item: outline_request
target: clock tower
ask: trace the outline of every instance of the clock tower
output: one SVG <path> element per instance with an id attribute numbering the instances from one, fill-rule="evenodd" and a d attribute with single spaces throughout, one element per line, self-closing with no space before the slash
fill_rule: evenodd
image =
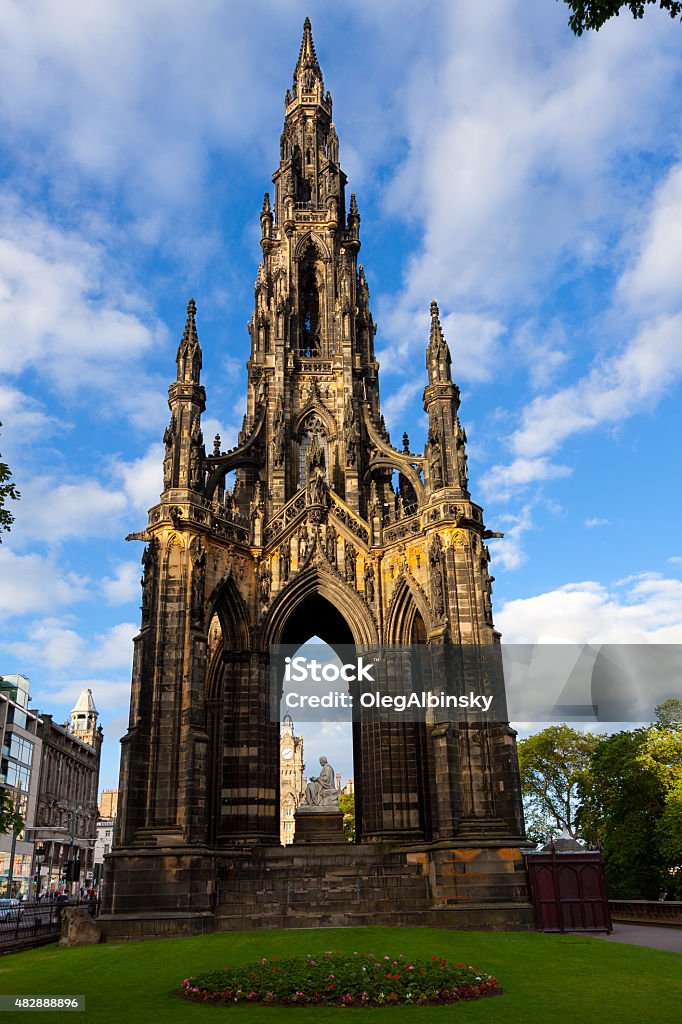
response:
<path id="1" fill-rule="evenodd" d="M 303 736 L 294 736 L 294 724 L 289 714 L 283 718 L 280 742 L 280 840 L 282 845 L 287 846 L 293 842 L 295 829 L 294 815 L 305 794 L 305 784 L 303 756 Z"/>

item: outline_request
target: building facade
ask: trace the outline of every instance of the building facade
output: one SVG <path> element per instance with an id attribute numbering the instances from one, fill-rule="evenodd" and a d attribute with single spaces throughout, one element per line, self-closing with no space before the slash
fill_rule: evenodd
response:
<path id="1" fill-rule="evenodd" d="M 9 890 L 26 898 L 32 891 L 34 836 L 32 829 L 35 819 L 39 788 L 42 742 L 38 732 L 38 713 L 29 709 L 29 681 L 26 676 L 17 674 L 0 676 L 0 736 L 1 742 L 0 785 L 21 815 L 26 826 L 13 843 L 13 834 L 0 835 L 0 892 L 3 896 Z"/>
<path id="2" fill-rule="evenodd" d="M 70 722 L 59 726 L 49 714 L 41 714 L 38 721 L 38 735 L 42 741 L 42 753 L 39 788 L 35 819 L 34 840 L 41 843 L 42 861 L 37 873 L 40 877 L 40 891 L 73 891 L 92 882 L 98 812 L 97 801 L 101 748 L 103 738 L 102 729 L 97 724 L 98 713 L 90 690 L 84 688 L 71 714 Z"/>
<path id="3" fill-rule="evenodd" d="M 294 724 L 288 713 L 283 719 L 280 740 L 280 841 L 282 845 L 290 845 L 294 842 L 295 828 L 295 812 L 305 796 L 306 780 L 304 774 L 305 765 L 303 761 L 303 737 L 294 735 Z"/>
<path id="4" fill-rule="evenodd" d="M 109 789 L 101 791 L 99 803 L 99 813 L 102 818 L 115 818 L 117 814 L 118 798 L 118 789 Z"/>
<path id="5" fill-rule="evenodd" d="M 499 636 L 493 624 L 484 513 L 469 492 L 465 433 L 458 417 L 460 398 L 436 303 L 432 303 L 423 398 L 429 426 L 425 446 L 414 452 L 406 435 L 394 446 L 382 418 L 368 281 L 360 260 L 360 209 L 339 162 L 339 140 L 308 20 L 287 97 L 273 199 L 266 192 L 260 215 L 262 260 L 257 272 L 250 336 L 246 414 L 236 447 L 225 452 L 217 435 L 207 452 L 200 421 L 206 405 L 194 300 L 190 300 L 169 395 L 170 421 L 164 436 L 163 492 L 143 531 L 130 536 L 144 541 L 141 627 L 135 646 L 129 729 L 122 741 L 117 847 L 108 860 L 110 920 L 118 914 L 220 909 L 241 863 L 280 843 L 281 751 L 279 728 L 266 698 L 270 652 L 277 646 L 293 650 L 314 635 L 330 645 L 376 650 L 417 644 L 429 650 L 435 679 L 457 649 L 487 649 L 499 667 Z M 375 851 L 411 846 L 431 881 L 424 908 L 481 906 L 478 923 L 506 919 L 522 927 L 530 920 L 520 847 L 525 840 L 514 733 L 506 721 L 379 721 L 361 718 L 353 723 L 353 754 L 358 862 L 369 863 Z M 476 666 L 466 684 L 491 685 Z"/>
<path id="6" fill-rule="evenodd" d="M 28 898 L 47 891 L 70 890 L 92 878 L 99 771 L 102 731 L 97 725 L 98 714 L 90 690 L 83 690 L 68 722 L 59 726 L 51 716 L 29 708 L 29 680 L 23 675 L 0 676 L 0 728 L 2 736 L 2 760 L 0 768 L 0 785 L 13 799 L 23 818 L 25 827 L 17 836 L 12 857 L 12 835 L 0 836 L 0 891 L 7 892 L 11 873 L 11 890 Z"/>

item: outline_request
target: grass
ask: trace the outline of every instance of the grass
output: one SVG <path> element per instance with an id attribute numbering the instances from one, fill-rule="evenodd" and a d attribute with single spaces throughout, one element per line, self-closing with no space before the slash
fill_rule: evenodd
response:
<path id="1" fill-rule="evenodd" d="M 272 1024 L 301 1019 L 307 1024 L 325 1024 L 349 1017 L 360 1024 L 389 1020 L 389 1024 L 437 1024 L 448 1021 L 517 1024 L 563 1016 L 587 1024 L 643 1024 L 678 1024 L 682 1018 L 682 955 L 603 941 L 585 936 L 558 936 L 533 933 L 454 932 L 431 929 L 364 928 L 224 933 L 203 937 L 118 945 L 111 944 L 62 950 L 55 945 L 0 957 L 0 994 L 37 994 L 86 995 L 86 1012 L 75 1020 L 132 1024 L 177 1021 L 210 1024 L 226 1021 Z M 502 996 L 453 1006 L 352 1009 L 197 1005 L 176 999 L 172 994 L 186 976 L 229 964 L 249 963 L 263 956 L 301 955 L 327 949 L 424 956 L 437 954 L 456 962 L 470 963 L 497 976 L 506 993 Z M 44 1011 L 39 1018 L 42 1024 L 64 1019 L 62 1013 Z"/>

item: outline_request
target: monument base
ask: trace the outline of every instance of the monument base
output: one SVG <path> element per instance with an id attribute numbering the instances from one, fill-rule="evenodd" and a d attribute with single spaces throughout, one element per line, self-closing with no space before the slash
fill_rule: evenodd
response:
<path id="1" fill-rule="evenodd" d="M 308 810 L 304 807 L 298 809 L 295 813 L 295 824 L 294 845 L 316 843 L 336 843 L 344 841 L 343 822 L 343 815 L 341 811 L 330 811 Z"/>
<path id="2" fill-rule="evenodd" d="M 417 844 L 373 843 L 357 844 L 341 840 L 342 815 L 305 812 L 297 816 L 297 837 L 293 846 L 253 846 L 247 850 L 190 846 L 162 848 L 119 848 L 106 856 L 104 909 L 98 920 L 105 942 L 133 941 L 246 929 L 393 926 L 488 930 L 523 930 L 536 928 L 530 899 L 522 849 L 526 842 L 509 836 L 506 840 L 450 840 Z M 336 839 L 324 838 L 330 828 L 335 829 Z"/>

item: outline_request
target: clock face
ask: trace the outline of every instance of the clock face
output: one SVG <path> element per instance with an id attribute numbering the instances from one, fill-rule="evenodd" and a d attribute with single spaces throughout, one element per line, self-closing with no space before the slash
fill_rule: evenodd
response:
<path id="1" fill-rule="evenodd" d="M 294 752 L 291 747 L 286 747 L 282 749 L 282 758 L 288 759 L 292 757 Z"/>

